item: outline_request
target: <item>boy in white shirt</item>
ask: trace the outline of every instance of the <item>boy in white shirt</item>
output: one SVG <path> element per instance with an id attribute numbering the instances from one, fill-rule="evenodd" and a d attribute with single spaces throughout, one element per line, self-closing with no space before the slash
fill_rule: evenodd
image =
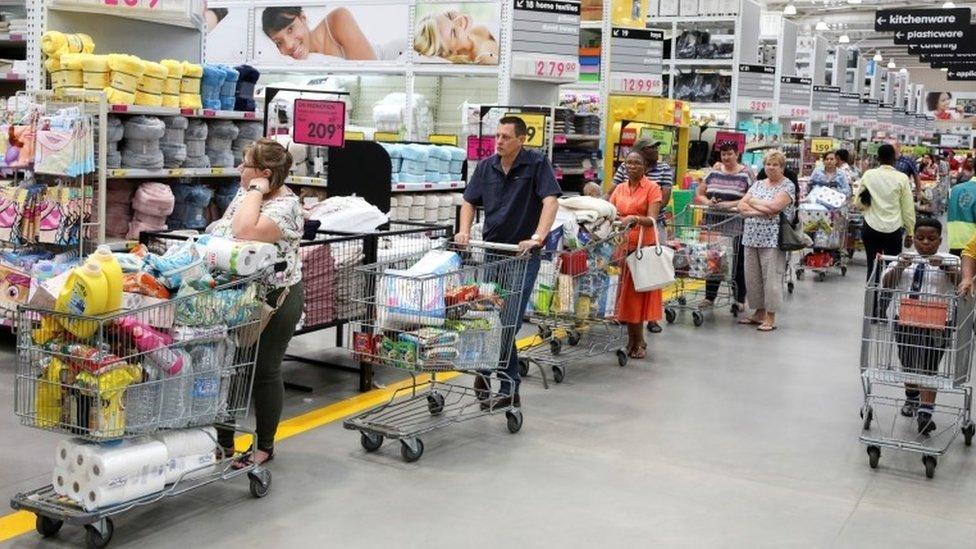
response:
<path id="1" fill-rule="evenodd" d="M 899 359 L 905 372 L 932 375 L 937 374 L 946 348 L 952 342 L 952 300 L 960 275 L 960 265 L 953 255 L 938 253 L 942 240 L 942 223 L 935 218 L 922 218 L 916 222 L 914 243 L 917 254 L 906 253 L 884 271 L 882 278 L 883 286 L 897 291 L 899 298 L 891 301 L 889 318 L 894 318 L 894 327 Z M 905 383 L 906 400 L 900 413 L 907 417 L 916 416 L 919 434 L 926 435 L 937 428 L 932 418 L 936 394 L 935 389 L 921 388 L 914 384 Z M 928 307 L 945 307 L 945 328 L 920 326 L 902 317 L 902 308 L 914 304 L 909 300 L 916 300 Z"/>

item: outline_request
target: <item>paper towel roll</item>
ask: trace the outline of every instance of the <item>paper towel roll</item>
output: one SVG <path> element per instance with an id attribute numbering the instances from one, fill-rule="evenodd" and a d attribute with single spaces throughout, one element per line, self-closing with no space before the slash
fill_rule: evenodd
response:
<path id="1" fill-rule="evenodd" d="M 167 450 L 168 459 L 199 455 L 207 453 L 214 453 L 216 448 L 216 430 L 212 427 L 205 428 L 165 431 L 156 435 L 156 439 L 163 443 Z"/>
<path id="2" fill-rule="evenodd" d="M 132 478 L 123 484 L 112 486 L 98 486 L 88 489 L 85 494 L 83 504 L 86 510 L 90 511 L 126 502 L 161 491 L 165 486 L 165 475 L 158 469 L 156 473 Z"/>
<path id="3" fill-rule="evenodd" d="M 207 476 L 213 472 L 213 467 L 216 462 L 216 454 L 212 451 L 203 454 L 173 458 L 168 461 L 164 470 L 166 484 L 171 484 L 180 481 L 185 481 Z"/>
<path id="4" fill-rule="evenodd" d="M 230 274 L 248 276 L 273 263 L 276 257 L 277 250 L 273 245 L 261 243 L 233 241 L 229 239 L 212 237 L 207 240 L 204 247 L 204 260 L 208 266 Z"/>
<path id="5" fill-rule="evenodd" d="M 101 447 L 89 453 L 87 472 L 92 484 L 97 486 L 118 484 L 119 480 L 146 475 L 163 467 L 168 457 L 167 447 L 163 443 L 153 440 L 144 440 L 123 446 L 113 447 Z"/>
<path id="6" fill-rule="evenodd" d="M 73 465 L 80 447 L 91 446 L 94 444 L 80 439 L 70 438 L 61 440 L 56 447 L 56 452 L 55 461 L 56 465 L 65 465 L 72 464 Z"/>
<path id="7" fill-rule="evenodd" d="M 71 472 L 61 468 L 57 467 L 53 470 L 52 481 L 52 485 L 55 492 L 59 495 L 68 495 L 71 491 L 71 486 L 74 482 L 74 478 Z"/>

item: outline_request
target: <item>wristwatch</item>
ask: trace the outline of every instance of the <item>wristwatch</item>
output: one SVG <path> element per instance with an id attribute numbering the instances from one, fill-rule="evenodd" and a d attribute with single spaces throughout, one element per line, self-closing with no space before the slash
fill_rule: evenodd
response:
<path id="1" fill-rule="evenodd" d="M 256 191 L 260 192 L 264 195 L 264 191 L 256 184 L 252 184 L 248 186 L 248 191 Z"/>
<path id="2" fill-rule="evenodd" d="M 541 236 L 537 234 L 532 234 L 534 235 L 531 235 L 530 239 L 540 243 L 542 242 L 542 238 Z"/>

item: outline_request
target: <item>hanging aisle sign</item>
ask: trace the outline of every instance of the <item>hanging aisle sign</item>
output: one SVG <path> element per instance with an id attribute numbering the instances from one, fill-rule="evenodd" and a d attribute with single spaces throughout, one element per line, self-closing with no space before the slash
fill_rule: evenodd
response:
<path id="1" fill-rule="evenodd" d="M 610 51 L 610 92 L 624 94 L 661 96 L 663 92 L 663 63 L 664 35 L 662 31 L 613 27 L 611 32 Z"/>
<path id="2" fill-rule="evenodd" d="M 811 105 L 812 117 L 814 121 L 821 122 L 834 122 L 839 118 L 840 96 L 840 88 L 835 86 L 814 85 L 813 88 Z"/>
<path id="3" fill-rule="evenodd" d="M 774 96 L 776 79 L 775 78 L 775 66 L 762 65 L 740 64 L 738 68 L 738 97 L 736 105 L 736 111 L 760 114 L 772 113 L 775 106 Z"/>
<path id="4" fill-rule="evenodd" d="M 950 68 L 946 75 L 948 81 L 976 81 L 976 67 L 973 68 L 961 69 Z"/>
<path id="5" fill-rule="evenodd" d="M 798 118 L 806 118 L 810 116 L 810 104 L 812 92 L 812 79 L 795 76 L 780 76 L 779 117 Z"/>
<path id="6" fill-rule="evenodd" d="M 577 82 L 579 75 L 579 59 L 580 1 L 512 0 L 514 4 L 511 50 L 512 54 L 512 78 L 516 79 L 555 82 Z"/>
<path id="7" fill-rule="evenodd" d="M 961 30 L 967 28 L 970 24 L 971 12 L 970 8 L 943 8 L 939 9 L 889 9 L 879 10 L 875 12 L 874 30 L 892 32 L 914 32 L 936 30 L 957 29 Z"/>
<path id="8" fill-rule="evenodd" d="M 918 55 L 926 53 L 959 54 L 967 54 L 976 53 L 976 43 L 971 42 L 939 42 L 911 43 L 906 46 L 909 54 L 914 55 Z"/>
<path id="9" fill-rule="evenodd" d="M 345 102 L 339 101 L 304 99 L 295 99 L 293 109 L 294 113 L 292 137 L 295 143 L 331 147 L 343 147 L 345 140 Z"/>
<path id="10" fill-rule="evenodd" d="M 860 94 L 849 92 L 841 92 L 839 102 L 840 105 L 838 123 L 849 126 L 855 125 L 860 115 Z"/>
<path id="11" fill-rule="evenodd" d="M 893 40 L 896 45 L 940 43 L 966 43 L 974 38 L 974 31 L 973 27 L 969 26 L 961 29 L 947 28 L 942 28 L 927 30 L 919 30 L 895 31 L 893 34 Z"/>
<path id="12" fill-rule="evenodd" d="M 862 97 L 860 100 L 858 126 L 867 129 L 874 129 L 877 124 L 879 101 L 872 99 Z"/>

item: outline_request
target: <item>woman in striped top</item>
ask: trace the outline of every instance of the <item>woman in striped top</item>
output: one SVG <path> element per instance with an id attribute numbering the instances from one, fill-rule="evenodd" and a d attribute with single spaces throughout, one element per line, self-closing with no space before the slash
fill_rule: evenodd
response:
<path id="1" fill-rule="evenodd" d="M 705 222 L 709 224 L 721 223 L 736 215 L 738 204 L 755 181 L 755 176 L 750 168 L 740 163 L 736 144 L 727 142 L 719 145 L 720 161 L 697 187 L 695 203 L 714 209 L 729 212 L 706 217 Z M 734 285 L 730 290 L 734 295 L 739 310 L 744 310 L 746 294 L 741 236 L 741 231 L 736 230 L 733 244 L 735 248 Z M 706 285 L 705 300 L 699 304 L 700 308 L 711 308 L 717 296 L 720 284 L 720 280 L 707 280 Z M 728 229 L 721 232 L 725 233 L 742 226 L 740 219 L 722 224 Z"/>

